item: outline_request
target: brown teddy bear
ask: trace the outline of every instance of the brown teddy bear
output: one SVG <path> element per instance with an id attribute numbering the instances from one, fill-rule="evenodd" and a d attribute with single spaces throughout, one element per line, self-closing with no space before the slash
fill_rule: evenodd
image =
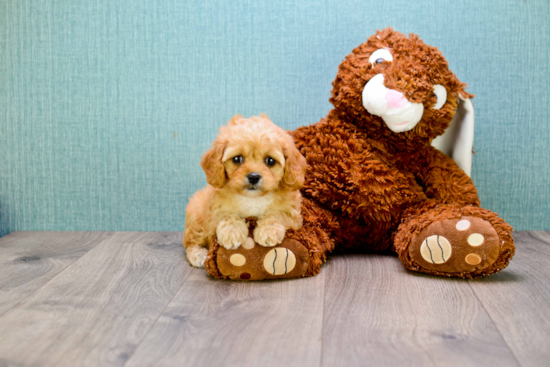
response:
<path id="1" fill-rule="evenodd" d="M 493 274 L 506 267 L 515 252 L 511 226 L 491 211 L 481 208 L 477 192 L 469 176 L 469 158 L 455 157 L 465 168 L 460 169 L 455 161 L 432 146 L 433 140 L 448 129 L 461 104 L 473 97 L 451 71 L 440 51 L 423 43 L 416 35 L 406 36 L 389 28 L 375 34 L 349 54 L 339 67 L 330 100 L 334 107 L 323 120 L 313 125 L 301 127 L 291 133 L 298 148 L 307 160 L 308 169 L 304 186 L 302 212 L 304 223 L 301 229 L 288 231 L 282 244 L 271 249 L 255 245 L 252 249 L 225 250 L 213 242 L 205 266 L 208 272 L 215 277 L 237 279 L 264 279 L 311 276 L 319 273 L 328 253 L 335 249 L 368 252 L 394 251 L 407 269 L 443 276 L 469 278 Z M 228 260 L 235 251 L 250 259 L 244 267 L 235 266 Z M 467 134 L 459 132 L 449 139 L 470 141 L 470 154 L 473 129 Z"/>

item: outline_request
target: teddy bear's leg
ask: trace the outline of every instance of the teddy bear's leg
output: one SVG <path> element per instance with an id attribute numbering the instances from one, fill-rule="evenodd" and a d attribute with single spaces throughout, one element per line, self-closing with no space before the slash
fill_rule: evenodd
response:
<path id="1" fill-rule="evenodd" d="M 291 278 L 302 277 L 306 273 L 308 268 L 309 254 L 306 248 L 298 241 L 292 239 L 286 238 L 278 245 L 271 247 L 262 246 L 254 242 L 252 235 L 250 235 L 245 243 L 237 248 L 229 250 L 219 245 L 216 239 L 213 240 L 205 265 L 207 272 L 214 277 L 227 279 L 240 280 L 257 280 Z M 250 227 L 254 228 L 253 223 Z"/>
<path id="2" fill-rule="evenodd" d="M 307 269 L 303 276 L 307 277 L 319 274 L 321 270 L 321 266 L 326 260 L 327 256 L 335 247 L 335 238 L 334 233 L 340 229 L 340 225 L 337 217 L 330 211 L 320 206 L 316 201 L 304 197 L 302 205 L 303 226 L 297 230 L 292 230 L 287 232 L 287 238 L 301 242 L 307 249 L 309 254 Z"/>
<path id="3" fill-rule="evenodd" d="M 255 225 L 255 219 L 248 220 L 250 227 L 250 234 L 246 242 L 235 250 L 228 250 L 220 246 L 215 238 L 212 242 L 205 264 L 205 268 L 210 275 L 217 278 L 240 280 L 256 280 L 290 278 L 314 276 L 319 273 L 321 265 L 326 259 L 326 254 L 334 248 L 334 242 L 326 230 L 338 225 L 330 213 L 316 206 L 314 202 L 304 199 L 302 213 L 304 219 L 302 228 L 295 230 L 288 230 L 282 243 L 273 247 L 267 247 L 261 246 L 254 242 L 252 233 Z"/>
<path id="4" fill-rule="evenodd" d="M 498 272 L 507 266 L 515 251 L 514 243 L 511 233 L 513 228 L 491 211 L 474 206 L 461 207 L 457 205 L 447 204 L 425 203 L 417 207 L 407 210 L 403 216 L 403 220 L 394 237 L 394 248 L 405 267 L 412 270 L 443 276 L 466 278 L 471 278 L 485 276 Z"/>

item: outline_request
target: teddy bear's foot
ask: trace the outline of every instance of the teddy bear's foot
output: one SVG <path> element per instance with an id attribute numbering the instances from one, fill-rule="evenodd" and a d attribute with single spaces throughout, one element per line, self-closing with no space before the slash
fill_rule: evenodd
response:
<path id="1" fill-rule="evenodd" d="M 298 241 L 291 239 L 284 239 L 281 244 L 274 247 L 265 247 L 255 243 L 252 237 L 248 237 L 244 244 L 235 250 L 229 250 L 218 245 L 214 242 L 205 265 L 209 274 L 219 278 L 227 278 L 235 280 L 258 280 L 292 278 L 302 277 L 306 273 L 310 256 L 308 250 Z"/>
<path id="2" fill-rule="evenodd" d="M 495 214 L 487 210 L 471 206 L 463 208 L 448 208 L 444 205 L 435 209 L 426 211 L 417 217 L 411 216 L 401 225 L 395 238 L 395 247 L 401 260 L 406 267 L 412 270 L 438 275 L 467 278 L 484 276 L 495 273 L 506 267 L 514 253 L 513 239 L 511 235 L 512 228 Z"/>
<path id="3" fill-rule="evenodd" d="M 499 255 L 499 237 L 496 231 L 489 222 L 481 218 L 467 216 L 459 218 L 440 220 L 428 226 L 421 232 L 413 236 L 409 249 L 411 258 L 422 268 L 446 273 L 457 273 L 474 272 L 487 268 L 495 263 Z"/>

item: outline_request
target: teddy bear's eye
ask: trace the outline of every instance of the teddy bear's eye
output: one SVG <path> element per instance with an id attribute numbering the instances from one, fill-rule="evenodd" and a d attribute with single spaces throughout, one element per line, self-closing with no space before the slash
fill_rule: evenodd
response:
<path id="1" fill-rule="evenodd" d="M 236 164 L 241 164 L 243 161 L 243 157 L 239 155 L 240 156 L 236 156 L 232 158 L 232 162 Z"/>
<path id="2" fill-rule="evenodd" d="M 273 166 L 277 163 L 276 162 L 273 158 L 269 157 L 268 156 L 265 160 L 266 164 L 269 166 Z"/>
<path id="3" fill-rule="evenodd" d="M 375 63 L 380 64 L 386 61 L 390 62 L 393 61 L 393 57 L 390 51 L 386 49 L 380 49 L 375 51 L 371 54 L 369 58 L 369 62 L 374 66 Z"/>

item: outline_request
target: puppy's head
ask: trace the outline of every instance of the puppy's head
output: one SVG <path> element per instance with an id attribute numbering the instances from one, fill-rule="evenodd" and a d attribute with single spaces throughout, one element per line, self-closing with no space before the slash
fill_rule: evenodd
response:
<path id="1" fill-rule="evenodd" d="M 259 117 L 253 117 L 246 119 L 239 115 L 232 118 L 228 125 L 220 128 L 220 133 L 214 142 L 212 148 L 206 152 L 201 161 L 202 166 L 206 174 L 208 183 L 215 187 L 220 188 L 224 187 L 243 195 L 251 197 L 259 197 L 268 192 L 279 189 L 288 190 L 297 190 L 303 186 L 305 172 L 307 165 L 305 159 L 295 147 L 292 137 L 283 130 L 272 123 L 266 115 L 263 114 Z"/>

